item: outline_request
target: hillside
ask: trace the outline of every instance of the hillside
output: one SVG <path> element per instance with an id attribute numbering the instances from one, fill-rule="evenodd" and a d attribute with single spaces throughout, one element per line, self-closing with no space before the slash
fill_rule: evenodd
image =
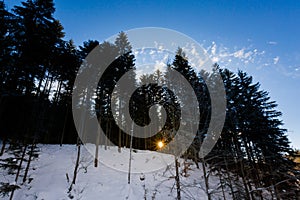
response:
<path id="1" fill-rule="evenodd" d="M 131 184 L 128 184 L 128 173 L 125 171 L 128 170 L 128 149 L 122 149 L 122 153 L 118 153 L 117 148 L 108 148 L 100 147 L 99 156 L 106 161 L 117 161 L 118 165 L 124 167 L 124 173 L 100 162 L 97 168 L 94 167 L 94 162 L 93 158 L 85 148 L 81 148 L 81 153 L 76 183 L 73 187 L 72 191 L 68 193 L 68 189 L 72 180 L 77 154 L 77 149 L 75 145 L 64 145 L 61 147 L 58 145 L 37 145 L 37 151 L 38 157 L 33 159 L 31 164 L 26 183 L 22 185 L 22 178 L 27 162 L 23 162 L 22 169 L 20 173 L 20 177 L 16 184 L 21 187 L 15 191 L 13 199 L 32 200 L 53 199 L 57 200 L 68 199 L 107 199 L 111 200 L 124 199 L 138 200 L 143 199 L 176 199 L 175 167 L 173 163 L 155 171 L 149 172 L 159 166 L 162 161 L 170 161 L 172 156 L 155 152 L 143 151 L 134 151 L 132 165 L 133 170 L 139 168 L 145 167 L 145 173 L 133 173 L 131 176 Z M 180 170 L 181 193 L 182 199 L 207 199 L 205 183 L 201 166 L 198 170 L 196 166 L 192 161 L 187 161 L 185 166 L 184 160 L 180 160 Z M 209 177 L 209 182 L 213 199 L 223 199 L 223 195 L 221 190 L 218 176 L 213 175 Z M 8 168 L 4 169 L 2 167 L 0 176 L 0 182 L 14 185 L 15 173 L 9 174 Z M 1 158 L 2 166 L 5 159 L 12 157 L 13 150 L 7 149 Z M 136 162 L 134 158 L 143 157 L 147 163 Z M 184 167 L 188 165 L 187 174 L 183 174 Z M 9 199 L 10 193 L 3 197 L 3 199 Z"/>

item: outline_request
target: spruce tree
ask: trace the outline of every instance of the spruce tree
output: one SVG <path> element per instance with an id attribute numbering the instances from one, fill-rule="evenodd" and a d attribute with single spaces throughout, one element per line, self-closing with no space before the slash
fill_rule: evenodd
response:
<path id="1" fill-rule="evenodd" d="M 12 92 L 11 88 L 11 84 L 17 80 L 12 80 L 12 77 L 15 72 L 14 65 L 14 58 L 13 54 L 14 46 L 15 41 L 14 43 L 13 33 L 12 35 L 13 29 L 14 15 L 8 11 L 7 10 L 5 5 L 3 1 L 1 1 L 0 4 L 0 25 L 1 23 L 0 32 L 0 89 L 1 98 L 5 93 L 10 93 Z"/>
<path id="2" fill-rule="evenodd" d="M 296 195 L 297 190 L 294 164 L 285 156 L 293 154 L 286 135 L 286 130 L 281 128 L 282 122 L 279 118 L 282 114 L 275 110 L 276 106 L 275 102 L 270 100 L 268 93 L 259 89 L 259 83 L 253 83 L 252 77 L 247 75 L 245 72 L 239 71 L 236 75 L 226 69 L 224 70 L 220 69 L 221 74 L 227 91 L 227 113 L 225 123 L 221 137 L 214 149 L 209 156 L 212 170 L 220 170 L 220 168 L 233 172 L 242 178 L 242 189 L 237 182 L 233 188 L 239 189 L 238 196 L 248 199 L 252 198 L 263 198 L 263 194 L 261 188 L 271 189 L 271 195 L 277 198 L 289 198 L 293 199 Z M 232 183 L 232 179 L 224 174 L 224 179 Z"/>
<path id="3" fill-rule="evenodd" d="M 17 50 L 20 56 L 18 65 L 19 69 L 22 73 L 21 79 L 24 81 L 24 91 L 27 96 L 34 92 L 38 95 L 41 90 L 42 82 L 45 77 L 45 72 L 51 73 L 51 63 L 55 59 L 53 56 L 56 46 L 62 37 L 64 37 L 63 28 L 58 20 L 53 17 L 55 10 L 53 0 L 27 0 L 26 2 L 22 2 L 22 6 L 15 6 L 13 10 L 17 17 L 17 25 L 18 31 L 15 36 L 18 43 Z M 39 82 L 37 86 L 36 86 L 35 82 L 36 78 Z"/>

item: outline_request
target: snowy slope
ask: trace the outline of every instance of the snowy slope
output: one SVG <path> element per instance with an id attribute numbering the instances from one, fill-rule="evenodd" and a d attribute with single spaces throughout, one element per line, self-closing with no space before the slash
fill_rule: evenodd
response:
<path id="1" fill-rule="evenodd" d="M 98 199 L 118 200 L 121 199 L 139 200 L 144 199 L 176 199 L 175 169 L 174 165 L 171 161 L 173 157 L 169 155 L 165 155 L 155 152 L 138 151 L 133 153 L 132 168 L 140 170 L 144 167 L 144 173 L 133 173 L 131 176 L 131 184 L 128 184 L 128 149 L 122 149 L 121 153 L 118 152 L 116 147 L 111 147 L 106 150 L 102 146 L 99 150 L 99 155 L 106 163 L 100 162 L 97 168 L 94 167 L 94 162 L 93 157 L 85 148 L 81 148 L 81 155 L 79 169 L 76 183 L 73 187 L 72 191 L 68 194 L 68 189 L 71 183 L 77 154 L 77 149 L 75 145 L 64 145 L 61 147 L 58 145 L 38 145 L 39 153 L 39 157 L 33 160 L 29 174 L 29 178 L 32 178 L 32 182 L 21 185 L 19 180 L 17 184 L 22 188 L 15 191 L 13 199 L 22 200 L 31 200 L 35 199 L 40 200 L 85 199 L 89 200 Z M 197 168 L 191 161 L 187 161 L 191 164 L 187 177 L 180 175 L 182 199 L 207 199 L 205 192 L 205 185 L 202 170 Z M 15 176 L 8 174 L 5 170 L 1 169 L 0 182 L 8 182 L 13 183 Z M 214 176 L 210 176 L 210 188 L 216 188 L 219 183 L 218 177 Z M 160 169 L 155 171 L 148 170 L 157 168 L 162 160 L 171 163 Z M 223 199 L 220 189 L 213 192 L 214 199 Z M 183 160 L 180 160 L 180 173 L 183 169 Z M 123 171 L 117 170 L 121 166 L 125 166 Z M 6 152 L 1 158 L 10 156 Z M 141 159 L 145 159 L 145 163 L 141 163 Z M 9 199 L 9 195 L 2 198 Z M 115 165 L 119 165 L 114 169 Z M 69 177 L 69 182 L 67 176 Z"/>

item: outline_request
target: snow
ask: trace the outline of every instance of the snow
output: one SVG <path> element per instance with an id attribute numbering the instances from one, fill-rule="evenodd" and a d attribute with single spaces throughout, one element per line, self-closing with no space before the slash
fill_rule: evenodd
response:
<path id="1" fill-rule="evenodd" d="M 175 169 L 174 164 L 171 160 L 175 160 L 173 156 L 160 153 L 140 150 L 133 152 L 132 166 L 131 183 L 128 185 L 128 149 L 124 149 L 119 153 L 117 147 L 110 147 L 106 150 L 102 145 L 99 149 L 99 159 L 102 158 L 99 163 L 98 167 L 94 167 L 94 161 L 93 157 L 86 148 L 81 148 L 81 155 L 78 173 L 76 183 L 73 187 L 72 191 L 68 194 L 68 189 L 72 181 L 77 152 L 77 147 L 74 145 L 64 145 L 61 147 L 58 145 L 43 145 L 38 145 L 39 152 L 39 156 L 32 161 L 28 177 L 32 179 L 30 183 L 21 184 L 22 177 L 16 182 L 21 188 L 15 191 L 13 199 L 20 200 L 47 200 L 88 199 L 88 200 L 99 199 L 117 200 L 122 199 L 138 200 L 145 199 L 176 199 Z M 202 170 L 196 168 L 196 165 L 191 161 L 187 161 L 191 163 L 187 172 L 187 176 L 180 175 L 182 199 L 207 199 L 205 191 L 205 185 Z M 211 175 L 209 183 L 216 199 L 222 196 L 220 189 L 216 189 L 219 183 L 218 177 Z M 0 182 L 13 182 L 16 175 L 8 175 L 7 170 L 1 169 L 0 178 Z M 179 160 L 181 173 L 184 166 L 182 158 Z M 0 159 L 11 156 L 6 152 Z M 9 195 L 2 198 L 9 199 Z M 70 178 L 68 183 L 67 175 Z M 24 171 L 19 174 L 24 174 Z M 228 194 L 227 199 L 230 199 Z"/>

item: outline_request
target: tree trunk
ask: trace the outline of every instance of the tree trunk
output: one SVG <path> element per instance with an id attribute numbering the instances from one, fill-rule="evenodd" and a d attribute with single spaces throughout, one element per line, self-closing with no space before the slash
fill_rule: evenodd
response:
<path id="1" fill-rule="evenodd" d="M 3 141 L 0 153 L 0 156 L 2 156 L 4 152 L 6 144 L 6 138 L 4 138 Z"/>
<path id="2" fill-rule="evenodd" d="M 121 142 L 122 144 L 121 137 L 121 130 L 119 127 L 119 131 L 117 132 L 119 132 L 118 139 L 118 144 L 119 142 L 118 148 L 118 152 L 121 153 Z"/>
<path id="3" fill-rule="evenodd" d="M 49 87 L 47 93 L 48 97 L 50 94 L 51 90 L 54 79 L 53 75 L 52 77 L 51 75 Z"/>
<path id="4" fill-rule="evenodd" d="M 224 200 L 226 200 L 226 195 L 225 194 L 223 182 L 221 173 L 221 169 L 219 167 L 218 169 L 218 173 L 221 186 L 223 197 Z"/>
<path id="5" fill-rule="evenodd" d="M 242 179 L 244 187 L 246 194 L 246 198 L 247 200 L 250 199 L 249 189 L 248 188 L 245 174 L 244 170 L 244 166 L 242 161 L 239 161 L 241 173 L 242 175 Z"/>
<path id="6" fill-rule="evenodd" d="M 60 146 L 62 146 L 64 138 L 65 131 L 68 117 L 69 106 L 67 105 L 65 117 L 64 124 L 61 136 L 60 142 Z"/>
<path id="7" fill-rule="evenodd" d="M 235 136 L 234 140 L 234 144 L 236 149 L 237 155 L 238 163 L 236 163 L 237 167 L 238 168 L 236 169 L 241 171 L 242 178 L 241 176 L 243 183 L 246 195 L 245 199 L 249 200 L 251 199 L 247 183 L 246 179 L 246 175 L 245 174 L 243 160 L 242 162 L 243 156 L 242 151 L 240 146 L 239 143 L 238 139 Z"/>
<path id="8" fill-rule="evenodd" d="M 122 142 L 121 139 L 122 139 L 121 134 L 121 129 L 119 126 L 118 137 L 118 152 L 121 153 Z M 119 109 L 118 107 L 119 111 L 119 115 L 118 119 L 120 120 L 120 125 L 122 122 L 122 120 L 123 116 L 121 112 L 121 102 L 120 102 L 119 103 Z M 119 100 L 120 101 L 120 98 Z"/>
<path id="9" fill-rule="evenodd" d="M 48 87 L 49 81 L 49 75 L 46 76 L 46 81 L 44 86 L 42 94 L 45 94 L 46 92 L 46 88 Z M 40 94 L 41 96 L 41 91 Z"/>
<path id="10" fill-rule="evenodd" d="M 59 81 L 59 83 L 56 90 L 56 94 L 54 99 L 54 103 L 55 101 L 57 103 L 59 99 L 60 94 L 62 86 L 62 81 Z"/>
<path id="11" fill-rule="evenodd" d="M 177 157 L 175 157 L 175 164 L 176 174 L 175 178 L 177 190 L 177 200 L 181 200 L 180 184 L 179 169 L 179 163 Z"/>
<path id="12" fill-rule="evenodd" d="M 133 135 L 133 122 L 131 128 L 130 143 L 130 150 L 129 163 L 128 178 L 128 184 L 130 184 L 131 173 L 131 169 L 132 155 L 132 149 Z"/>
<path id="13" fill-rule="evenodd" d="M 27 148 L 27 146 L 26 144 L 23 150 L 22 155 L 19 166 L 17 172 L 15 179 L 16 184 L 17 183 L 21 168 L 22 168 L 22 166 L 26 152 Z"/>
<path id="14" fill-rule="evenodd" d="M 204 159 L 202 159 L 202 165 L 203 171 L 204 181 L 205 179 L 206 192 L 208 199 L 209 200 L 211 200 L 211 197 L 209 189 L 209 185 L 208 176 L 206 171 L 205 162 L 204 164 Z"/>
<path id="15" fill-rule="evenodd" d="M 109 127 L 108 119 L 107 117 L 106 125 L 106 129 L 105 132 L 106 130 L 105 144 L 105 150 L 107 150 L 108 141 L 107 137 L 109 137 L 109 130 L 108 125 Z"/>
<path id="16" fill-rule="evenodd" d="M 23 183 L 27 182 L 26 181 L 26 180 L 30 166 L 33 155 L 34 147 L 35 147 L 35 143 L 33 140 L 33 143 L 32 143 L 29 155 L 29 157 L 25 171 L 25 173 L 23 179 Z"/>
<path id="17" fill-rule="evenodd" d="M 20 171 L 22 167 L 22 163 L 23 163 L 27 148 L 27 146 L 26 144 L 23 150 L 20 162 L 18 168 L 15 179 L 15 184 L 17 184 L 18 179 L 20 172 Z M 10 200 L 14 199 L 13 198 L 15 189 L 13 189 L 10 196 Z"/>
<path id="18" fill-rule="evenodd" d="M 226 169 L 227 177 L 229 182 L 229 186 L 232 194 L 232 199 L 236 199 L 235 196 L 232 183 L 231 180 L 230 174 L 228 166 L 228 163 L 225 157 L 224 156 L 224 160 Z"/>
<path id="19" fill-rule="evenodd" d="M 45 77 L 46 69 L 44 66 L 42 73 L 42 77 L 40 79 L 38 84 L 36 96 L 39 96 L 41 92 L 42 83 Z"/>
<path id="20" fill-rule="evenodd" d="M 99 146 L 100 140 L 99 142 L 100 138 L 100 132 L 101 126 L 100 126 L 97 134 L 96 145 L 95 156 L 94 163 L 94 167 L 97 167 L 98 165 L 98 160 Z M 101 124 L 100 121 L 102 119 L 99 119 L 99 126 Z"/>
<path id="21" fill-rule="evenodd" d="M 255 160 L 251 146 L 248 142 L 246 138 L 243 138 L 243 141 L 246 151 L 249 163 L 250 163 L 250 168 L 251 166 L 254 171 L 255 169 L 255 173 L 251 173 L 252 176 L 247 178 L 249 179 L 249 178 L 254 181 L 254 185 L 255 189 L 260 188 L 261 188 L 260 180 L 259 175 L 259 170 L 255 163 Z M 252 186 L 249 180 L 248 182 L 250 192 L 251 190 L 250 194 L 252 199 L 255 199 L 252 187 L 253 185 Z M 263 198 L 261 193 L 262 192 L 257 190 L 257 194 L 261 200 L 263 200 Z"/>
<path id="22" fill-rule="evenodd" d="M 77 157 L 74 170 L 73 175 L 73 179 L 68 191 L 69 192 L 71 192 L 73 186 L 76 182 L 77 174 L 79 165 L 80 157 L 80 148 L 81 146 L 80 141 L 78 136 L 77 141 Z"/>

